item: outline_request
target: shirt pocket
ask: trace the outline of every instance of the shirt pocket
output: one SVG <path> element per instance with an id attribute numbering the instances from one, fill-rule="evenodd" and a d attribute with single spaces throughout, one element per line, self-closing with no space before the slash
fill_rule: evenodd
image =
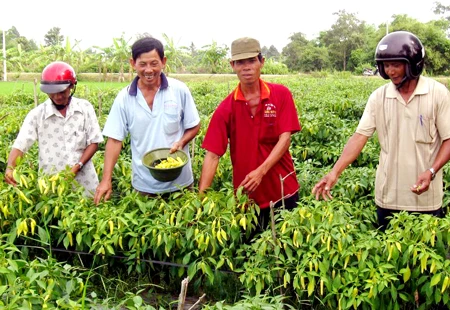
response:
<path id="1" fill-rule="evenodd" d="M 436 135 L 437 131 L 433 118 L 429 118 L 425 116 L 421 115 L 419 117 L 419 124 L 416 128 L 415 142 L 420 143 L 430 144 L 434 142 L 435 140 Z"/>
<path id="2" fill-rule="evenodd" d="M 87 146 L 87 142 L 86 135 L 85 131 L 81 129 L 82 130 L 74 131 L 73 137 L 74 136 L 75 145 L 75 149 L 78 150 L 84 150 Z"/>
<path id="3" fill-rule="evenodd" d="M 279 137 L 278 128 L 276 120 L 276 118 L 263 118 L 260 136 L 260 142 L 266 144 L 276 144 L 278 141 Z"/>
<path id="4" fill-rule="evenodd" d="M 164 130 L 166 134 L 173 134 L 179 131 L 180 129 L 180 120 L 181 118 L 178 110 L 178 106 L 176 102 L 171 100 L 172 101 L 166 101 L 164 104 Z"/>
<path id="5" fill-rule="evenodd" d="M 264 105 L 262 120 L 261 125 L 261 129 L 259 141 L 266 144 L 277 144 L 279 137 L 278 122 L 277 111 L 276 106 L 270 103 Z"/>

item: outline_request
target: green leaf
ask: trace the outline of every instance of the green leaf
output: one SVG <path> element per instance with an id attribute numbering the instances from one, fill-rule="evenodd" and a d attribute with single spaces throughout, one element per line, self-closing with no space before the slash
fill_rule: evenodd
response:
<path id="1" fill-rule="evenodd" d="M 309 277 L 309 282 L 307 288 L 308 293 L 308 297 L 311 296 L 314 291 L 315 285 L 315 279 L 313 277 Z"/>
<path id="2" fill-rule="evenodd" d="M 411 271 L 408 265 L 405 269 L 405 272 L 403 274 L 403 280 L 405 283 L 409 280 L 411 275 Z"/>
<path id="3" fill-rule="evenodd" d="M 115 252 L 113 248 L 109 243 L 107 246 L 106 244 L 106 248 L 109 254 L 114 255 L 115 255 Z"/>
<path id="4" fill-rule="evenodd" d="M 444 304 L 447 304 L 449 300 L 449 295 L 447 290 L 446 290 L 443 295 L 442 298 Z"/>
<path id="5" fill-rule="evenodd" d="M 188 268 L 188 275 L 190 279 L 193 279 L 195 275 L 197 272 L 198 268 L 197 263 L 191 263 Z"/>
<path id="6" fill-rule="evenodd" d="M 431 280 L 430 287 L 432 287 L 439 283 L 441 278 L 441 273 L 438 273 L 434 275 Z"/>
<path id="7" fill-rule="evenodd" d="M 69 239 L 67 235 L 67 233 L 63 240 L 63 244 L 66 249 L 68 248 L 69 244 Z"/>
<path id="8" fill-rule="evenodd" d="M 38 234 L 41 242 L 44 243 L 48 243 L 48 236 L 47 232 L 41 227 L 39 226 L 37 227 L 38 229 Z"/>
<path id="9" fill-rule="evenodd" d="M 4 286 L 0 286 L 0 296 L 3 295 L 3 294 L 6 290 L 8 287 L 7 285 L 2 285 Z"/>
<path id="10" fill-rule="evenodd" d="M 205 271 L 211 284 L 215 283 L 214 282 L 214 273 L 213 273 L 211 268 L 208 263 L 207 265 L 205 262 Z"/>
<path id="11" fill-rule="evenodd" d="M 182 262 L 184 265 L 188 265 L 190 261 L 191 256 L 191 252 L 190 252 L 186 254 L 183 258 Z"/>
<path id="12" fill-rule="evenodd" d="M 435 289 L 434 294 L 434 299 L 436 304 L 439 304 L 442 298 L 442 296 L 439 289 Z"/>
<path id="13" fill-rule="evenodd" d="M 19 272 L 17 263 L 15 263 L 17 262 L 11 259 L 7 259 L 8 265 L 9 265 L 8 269 L 13 271 L 17 273 Z"/>
<path id="14" fill-rule="evenodd" d="M 262 280 L 261 278 L 258 282 L 257 280 L 256 287 L 256 293 L 258 296 L 261 292 L 262 290 L 262 286 L 264 285 L 261 284 Z"/>
<path id="15" fill-rule="evenodd" d="M 82 239 L 82 235 L 79 231 L 76 236 L 76 241 L 78 245 L 81 245 Z"/>
<path id="16" fill-rule="evenodd" d="M 287 246 L 285 251 L 288 259 L 291 260 L 293 258 L 292 253 L 292 251 L 290 247 L 288 246 Z"/>
<path id="17" fill-rule="evenodd" d="M 274 251 L 276 257 L 278 257 L 280 252 L 280 246 L 276 245 Z"/>
<path id="18" fill-rule="evenodd" d="M 140 296 L 137 296 L 133 297 L 133 299 L 134 305 L 140 307 L 142 304 L 142 298 Z"/>
<path id="19" fill-rule="evenodd" d="M 396 289 L 395 285 L 391 285 L 391 296 L 392 300 L 397 300 L 397 287 Z"/>

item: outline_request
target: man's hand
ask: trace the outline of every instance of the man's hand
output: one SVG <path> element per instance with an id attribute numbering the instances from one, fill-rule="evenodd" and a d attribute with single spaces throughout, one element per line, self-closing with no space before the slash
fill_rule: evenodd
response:
<path id="1" fill-rule="evenodd" d="M 104 201 L 106 201 L 110 199 L 112 192 L 112 185 L 111 181 L 102 179 L 95 192 L 94 198 L 94 202 L 97 206 L 99 204 L 103 197 L 104 197 Z"/>
<path id="2" fill-rule="evenodd" d="M 179 141 L 178 141 L 174 143 L 173 144 L 170 150 L 170 152 L 171 154 L 177 151 L 178 150 L 182 150 L 183 148 L 183 144 Z"/>
<path id="3" fill-rule="evenodd" d="M 431 172 L 428 170 L 426 170 L 426 171 L 420 174 L 416 182 L 410 189 L 411 191 L 417 195 L 419 195 L 427 191 L 431 182 Z"/>
<path id="4" fill-rule="evenodd" d="M 246 192 L 250 194 L 251 193 L 255 191 L 262 181 L 263 176 L 265 175 L 259 170 L 261 169 L 256 169 L 247 174 L 246 176 L 239 186 L 239 187 L 242 186 Z"/>
<path id="5" fill-rule="evenodd" d="M 16 186 L 17 186 L 17 182 L 15 180 L 13 176 L 13 171 L 15 170 L 9 167 L 8 167 L 5 172 L 5 182 L 11 185 Z"/>
<path id="6" fill-rule="evenodd" d="M 80 170 L 81 170 L 79 165 L 77 164 L 76 164 L 71 167 L 71 171 L 74 175 L 75 176 L 77 175 Z"/>
<path id="7" fill-rule="evenodd" d="M 327 201 L 332 199 L 333 198 L 330 191 L 332 187 L 336 184 L 337 180 L 337 176 L 334 173 L 330 172 L 321 179 L 314 187 L 311 194 L 315 194 L 316 200 L 320 200 L 320 194 L 324 200 Z"/>

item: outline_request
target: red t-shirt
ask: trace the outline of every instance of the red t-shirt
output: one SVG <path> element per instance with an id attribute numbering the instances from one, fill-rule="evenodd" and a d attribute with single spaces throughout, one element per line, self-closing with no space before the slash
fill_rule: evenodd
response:
<path id="1" fill-rule="evenodd" d="M 264 162 L 275 146 L 281 134 L 285 132 L 295 133 L 301 129 L 292 95 L 288 88 L 282 85 L 265 82 L 260 79 L 261 101 L 253 117 L 239 86 L 221 102 L 212 117 L 201 147 L 220 156 L 226 152 L 228 144 L 230 142 L 230 155 L 233 167 L 233 183 L 235 190 L 241 183 L 247 174 L 254 170 Z M 286 151 L 282 158 L 267 172 L 258 188 L 249 196 L 262 208 L 269 208 L 271 200 L 274 204 L 281 199 L 281 187 L 280 176 L 283 178 L 295 170 L 290 153 Z M 297 192 L 299 188 L 296 173 L 292 174 L 284 180 L 284 194 L 286 198 Z"/>

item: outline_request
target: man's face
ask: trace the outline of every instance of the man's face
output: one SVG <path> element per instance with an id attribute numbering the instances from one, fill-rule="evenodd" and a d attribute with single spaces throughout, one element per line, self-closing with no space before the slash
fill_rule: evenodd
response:
<path id="1" fill-rule="evenodd" d="M 264 57 L 261 62 L 256 55 L 255 57 L 240 60 L 232 61 L 230 63 L 234 71 L 237 75 L 241 83 L 246 84 L 250 84 L 255 82 L 259 80 L 264 63 Z"/>
<path id="2" fill-rule="evenodd" d="M 48 94 L 48 96 L 54 103 L 54 104 L 63 106 L 68 104 L 69 102 L 69 100 L 73 86 L 69 86 L 63 91 L 58 93 Z"/>
<path id="3" fill-rule="evenodd" d="M 132 58 L 130 61 L 131 64 L 136 71 L 139 77 L 141 82 L 145 85 L 158 85 L 159 81 L 160 75 L 165 66 L 166 62 L 166 56 L 162 60 L 156 50 L 151 51 L 146 53 L 141 54 L 135 61 Z"/>
<path id="4" fill-rule="evenodd" d="M 384 70 L 392 82 L 396 85 L 400 84 L 403 78 L 405 77 L 406 73 L 406 63 L 402 61 L 385 61 L 384 64 Z"/>

